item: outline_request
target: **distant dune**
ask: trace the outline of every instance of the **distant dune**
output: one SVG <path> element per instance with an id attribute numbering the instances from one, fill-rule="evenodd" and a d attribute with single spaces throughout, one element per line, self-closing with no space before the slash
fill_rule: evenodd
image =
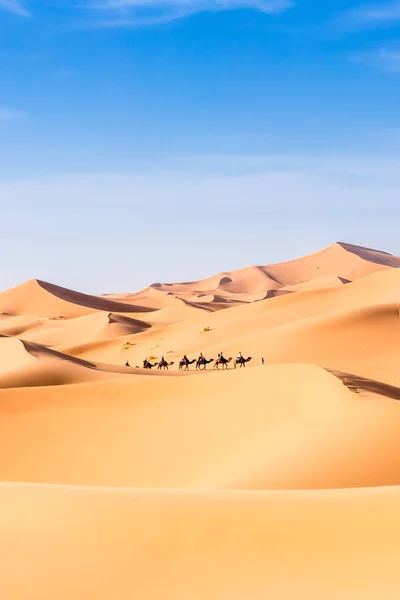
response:
<path id="1" fill-rule="evenodd" d="M 157 283 L 141 290 L 93 296 L 34 279 L 0 294 L 0 559 L 3 566 L 0 593 L 4 599 L 76 600 L 99 599 L 187 600 L 346 599 L 397 600 L 400 587 L 398 564 L 400 540 L 400 259 L 384 252 L 339 242 L 313 254 L 288 262 L 224 272 L 199 281 L 176 283 Z M 206 369 L 198 370 L 195 363 L 201 352 L 208 360 Z M 244 367 L 234 363 L 239 351 L 247 360 Z M 191 360 L 186 370 L 178 367 L 184 354 Z M 220 351 L 229 362 L 216 364 Z M 143 369 L 143 359 L 148 360 L 153 368 Z M 164 356 L 166 370 L 158 368 Z"/>
<path id="2" fill-rule="evenodd" d="M 292 290 L 313 289 L 329 286 L 328 282 L 333 285 L 356 280 L 377 271 L 396 267 L 400 267 L 400 258 L 379 251 L 343 243 L 337 243 L 314 254 L 291 261 L 267 266 L 250 267 L 236 271 L 222 273 L 213 277 L 195 282 L 171 284 L 155 284 L 151 287 L 158 292 L 169 293 L 181 298 L 190 299 L 200 293 L 214 295 L 234 301 L 251 301 L 265 297 L 273 291 L 284 289 Z M 137 298 L 142 296 L 142 291 Z"/>
<path id="3" fill-rule="evenodd" d="M 0 312 L 11 315 L 34 314 L 39 316 L 73 318 L 95 311 L 120 312 L 130 313 L 135 312 L 146 312 L 145 307 L 120 303 L 100 297 L 84 294 L 37 280 L 31 280 L 13 289 L 3 292 L 0 296 Z"/>

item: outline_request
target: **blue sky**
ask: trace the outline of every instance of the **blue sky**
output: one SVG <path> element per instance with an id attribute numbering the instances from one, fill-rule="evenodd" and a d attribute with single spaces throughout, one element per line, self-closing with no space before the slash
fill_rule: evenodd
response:
<path id="1" fill-rule="evenodd" d="M 340 240 L 377 247 L 400 255 L 398 230 L 400 213 L 400 1 L 368 3 L 339 0 L 327 3 L 312 0 L 79 0 L 0 0 L 0 200 L 3 222 L 0 250 L 7 258 L 0 274 L 0 289 L 34 277 L 90 292 L 132 291 L 153 282 L 203 277 L 219 271 L 289 259 Z"/>

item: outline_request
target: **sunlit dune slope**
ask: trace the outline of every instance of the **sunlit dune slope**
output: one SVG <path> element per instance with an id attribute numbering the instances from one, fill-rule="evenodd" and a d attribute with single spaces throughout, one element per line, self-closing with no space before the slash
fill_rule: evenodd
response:
<path id="1" fill-rule="evenodd" d="M 291 285 L 281 288 L 281 291 L 294 292 L 298 292 L 315 290 L 328 288 L 339 287 L 345 284 L 350 283 L 350 281 L 339 277 L 333 276 L 328 276 L 326 277 L 318 277 L 309 281 L 302 283 Z"/>
<path id="2" fill-rule="evenodd" d="M 267 362 L 301 362 L 313 364 L 333 369 L 345 370 L 400 386 L 400 303 L 360 309 L 334 317 L 313 318 L 277 328 L 270 331 L 265 335 L 261 334 L 238 340 L 239 345 L 253 348 L 259 356 L 262 352 Z"/>
<path id="3" fill-rule="evenodd" d="M 309 282 L 318 279 L 325 288 L 329 279 L 331 284 L 338 285 L 340 281 L 345 282 L 359 279 L 374 272 L 400 266 L 400 258 L 379 251 L 343 243 L 337 243 L 325 249 L 298 259 L 273 265 L 249 267 L 236 271 L 222 273 L 210 278 L 194 282 L 170 284 L 154 284 L 153 288 L 162 292 L 169 292 L 179 296 L 202 293 L 214 294 L 234 300 L 241 297 L 245 300 L 254 301 L 256 296 L 260 299 L 281 288 L 295 291 L 315 287 L 320 287 L 317 282 L 313 287 Z"/>
<path id="4" fill-rule="evenodd" d="M 304 493 L 181 492 L 177 491 L 114 490 L 3 484 L 0 488 L 0 558 L 3 569 L 0 584 L 1 597 L 11 600 L 26 598 L 70 600 L 106 600 L 138 598 L 145 600 L 201 600 L 242 599 L 263 600 L 268 597 L 278 600 L 295 600 L 302 598 L 335 600 L 339 599 L 397 600 L 399 585 L 398 558 L 400 551 L 400 488 L 391 488 Z"/>
<path id="5" fill-rule="evenodd" d="M 0 322 L 0 332 L 9 336 L 22 337 L 26 340 L 35 342 L 49 346 L 55 346 L 65 344 L 74 344 L 110 340 L 124 336 L 130 336 L 145 331 L 151 327 L 146 321 L 137 319 L 119 314 L 111 313 L 96 312 L 72 319 L 39 319 L 34 317 L 29 320 L 25 317 L 11 317 Z"/>
<path id="6" fill-rule="evenodd" d="M 104 295 L 103 298 L 125 304 L 130 304 L 152 308 L 157 310 L 168 307 L 181 306 L 181 300 L 175 296 L 170 292 L 166 291 L 162 291 L 150 286 L 136 293 L 124 293 L 116 294 L 118 293 Z"/>
<path id="7" fill-rule="evenodd" d="M 267 368 L 173 377 L 144 377 L 126 381 L 103 382 L 53 388 L 0 391 L 0 480 L 111 486 L 240 489 L 300 489 L 394 485 L 400 483 L 400 403 L 382 396 L 358 395 L 351 392 L 334 376 L 316 367 L 297 365 L 280 365 Z"/>
<path id="8" fill-rule="evenodd" d="M 60 346 L 61 350 L 86 359 L 121 364 L 126 356 L 133 364 L 140 364 L 143 357 L 149 354 L 156 356 L 167 353 L 171 360 L 177 361 L 185 353 L 194 357 L 201 351 L 214 358 L 222 349 L 226 356 L 235 356 L 239 350 L 255 359 L 250 365 L 257 364 L 261 356 L 280 362 L 285 360 L 285 343 L 288 349 L 287 360 L 306 362 L 318 358 L 317 364 L 330 365 L 345 370 L 352 370 L 357 367 L 357 356 L 367 367 L 374 366 L 372 371 L 361 371 L 372 377 L 385 372 L 386 367 L 397 367 L 397 331 L 396 305 L 400 306 L 400 269 L 389 269 L 339 287 L 303 292 L 243 305 L 211 314 L 195 311 L 184 315 L 181 320 L 166 327 L 153 328 L 126 339 L 132 343 L 127 352 L 122 352 L 120 342 L 112 339 L 100 344 L 84 344 L 77 346 Z M 326 341 L 323 329 L 325 320 L 320 323 L 320 331 L 314 339 L 307 339 L 307 327 L 316 325 L 311 322 L 319 318 L 325 318 L 328 326 Z M 385 318 L 385 329 L 381 331 L 375 314 L 392 305 L 394 316 Z M 371 308 L 372 312 L 362 313 L 362 324 L 357 316 L 359 332 L 351 324 L 354 316 L 345 317 L 349 313 L 364 309 Z M 329 332 L 334 332 L 336 322 L 331 320 L 336 316 L 346 319 L 333 337 Z M 297 329 L 290 329 L 297 324 L 300 328 L 300 339 L 296 341 Z M 347 352 L 345 345 L 351 337 L 351 352 Z M 330 355 L 323 352 L 319 355 L 320 343 L 322 348 L 329 349 Z M 396 383 L 392 373 L 385 381 Z M 150 316 L 156 326 L 156 319 L 152 316 L 164 312 L 159 311 Z M 309 320 L 303 330 L 299 322 Z M 290 338 L 297 349 L 293 354 Z M 385 356 L 390 356 L 390 363 L 385 364 Z M 374 338 L 375 332 L 378 338 L 376 348 Z M 336 356 L 339 360 L 331 360 L 328 356 Z M 358 339 L 363 340 L 363 347 L 359 346 Z M 363 335 L 363 322 L 367 326 Z M 393 322 L 393 332 L 388 331 Z M 282 326 L 282 330 L 272 331 Z"/>
<path id="9" fill-rule="evenodd" d="M 82 382 L 99 381 L 124 378 L 129 379 L 131 374 L 139 372 L 122 368 L 116 368 L 112 365 L 100 365 L 72 357 L 33 343 L 17 339 L 0 336 L 0 388 L 24 388 L 62 385 Z"/>

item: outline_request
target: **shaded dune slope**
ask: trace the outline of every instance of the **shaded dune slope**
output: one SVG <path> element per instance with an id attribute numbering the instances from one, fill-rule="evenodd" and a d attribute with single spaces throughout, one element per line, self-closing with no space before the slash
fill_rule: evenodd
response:
<path id="1" fill-rule="evenodd" d="M 0 362 L 0 388 L 25 388 L 66 385 L 75 383 L 96 381 L 117 378 L 129 378 L 129 373 L 139 373 L 133 369 L 129 370 L 113 365 L 101 365 L 55 351 L 38 344 L 14 338 L 10 338 L 0 335 L 0 354 L 3 358 Z"/>
<path id="2" fill-rule="evenodd" d="M 338 371 L 330 370 L 333 375 L 342 381 L 345 386 L 350 390 L 356 393 L 371 392 L 369 393 L 380 395 L 395 400 L 400 401 L 400 387 L 395 386 L 383 383 L 383 382 L 366 378 L 356 375 L 350 373 L 346 373 Z"/>
<path id="3" fill-rule="evenodd" d="M 95 311 L 130 313 L 151 312 L 151 308 L 120 303 L 100 297 L 80 293 L 58 286 L 37 280 L 31 280 L 0 294 L 0 311 L 11 315 L 32 314 L 40 316 L 74 318 Z"/>

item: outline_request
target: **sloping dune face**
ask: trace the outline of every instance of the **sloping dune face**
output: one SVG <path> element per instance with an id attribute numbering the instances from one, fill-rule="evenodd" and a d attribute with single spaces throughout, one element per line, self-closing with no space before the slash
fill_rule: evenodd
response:
<path id="1" fill-rule="evenodd" d="M 28 405 L 26 395 L 20 390 L 0 391 L 2 414 L 8 415 L 0 430 L 3 451 L 0 456 L 0 472 L 5 480 L 120 487 L 260 490 L 273 489 L 312 489 L 400 484 L 400 405 L 387 398 L 361 399 L 346 388 L 339 379 L 323 370 L 309 365 L 281 365 L 243 371 L 232 370 L 221 377 L 219 373 L 210 373 L 199 386 L 198 377 L 159 377 L 128 382 L 93 383 L 74 386 L 73 393 L 65 386 L 57 393 L 57 405 L 51 401 L 54 389 L 31 389 Z M 30 443 L 30 464 L 19 450 L 28 436 Z M 227 395 L 225 389 L 236 391 Z M 32 409 L 36 414 L 32 424 Z"/>
<path id="2" fill-rule="evenodd" d="M 0 295 L 0 312 L 12 315 L 32 314 L 42 316 L 57 318 L 70 318 L 84 315 L 96 310 L 101 311 L 128 312 L 146 312 L 146 308 L 117 302 L 103 298 L 80 293 L 37 280 L 31 280 L 11 290 L 4 292 Z"/>
<path id="3" fill-rule="evenodd" d="M 200 281 L 171 284 L 155 284 L 140 291 L 92 296 L 33 279 L 0 295 L 0 561 L 3 566 L 0 596 L 7 599 L 109 600 L 135 598 L 149 600 L 275 598 L 280 600 L 357 598 L 397 600 L 399 594 L 400 510 L 400 259 L 381 251 L 338 243 L 312 255 L 284 263 L 225 272 Z M 196 369 L 200 352 L 208 359 L 206 365 Z M 227 360 L 222 364 L 217 359 L 222 351 Z M 238 351 L 247 361 L 237 364 Z"/>
<path id="4" fill-rule="evenodd" d="M 231 272 L 222 273 L 214 277 L 194 282 L 171 284 L 155 284 L 151 287 L 160 293 L 169 293 L 181 298 L 192 300 L 199 293 L 215 295 L 230 303 L 249 302 L 272 295 L 279 290 L 300 291 L 335 286 L 359 279 L 374 272 L 391 268 L 400 267 L 400 258 L 379 251 L 343 243 L 337 243 L 325 249 L 308 256 L 288 262 L 274 265 L 251 267 Z"/>

